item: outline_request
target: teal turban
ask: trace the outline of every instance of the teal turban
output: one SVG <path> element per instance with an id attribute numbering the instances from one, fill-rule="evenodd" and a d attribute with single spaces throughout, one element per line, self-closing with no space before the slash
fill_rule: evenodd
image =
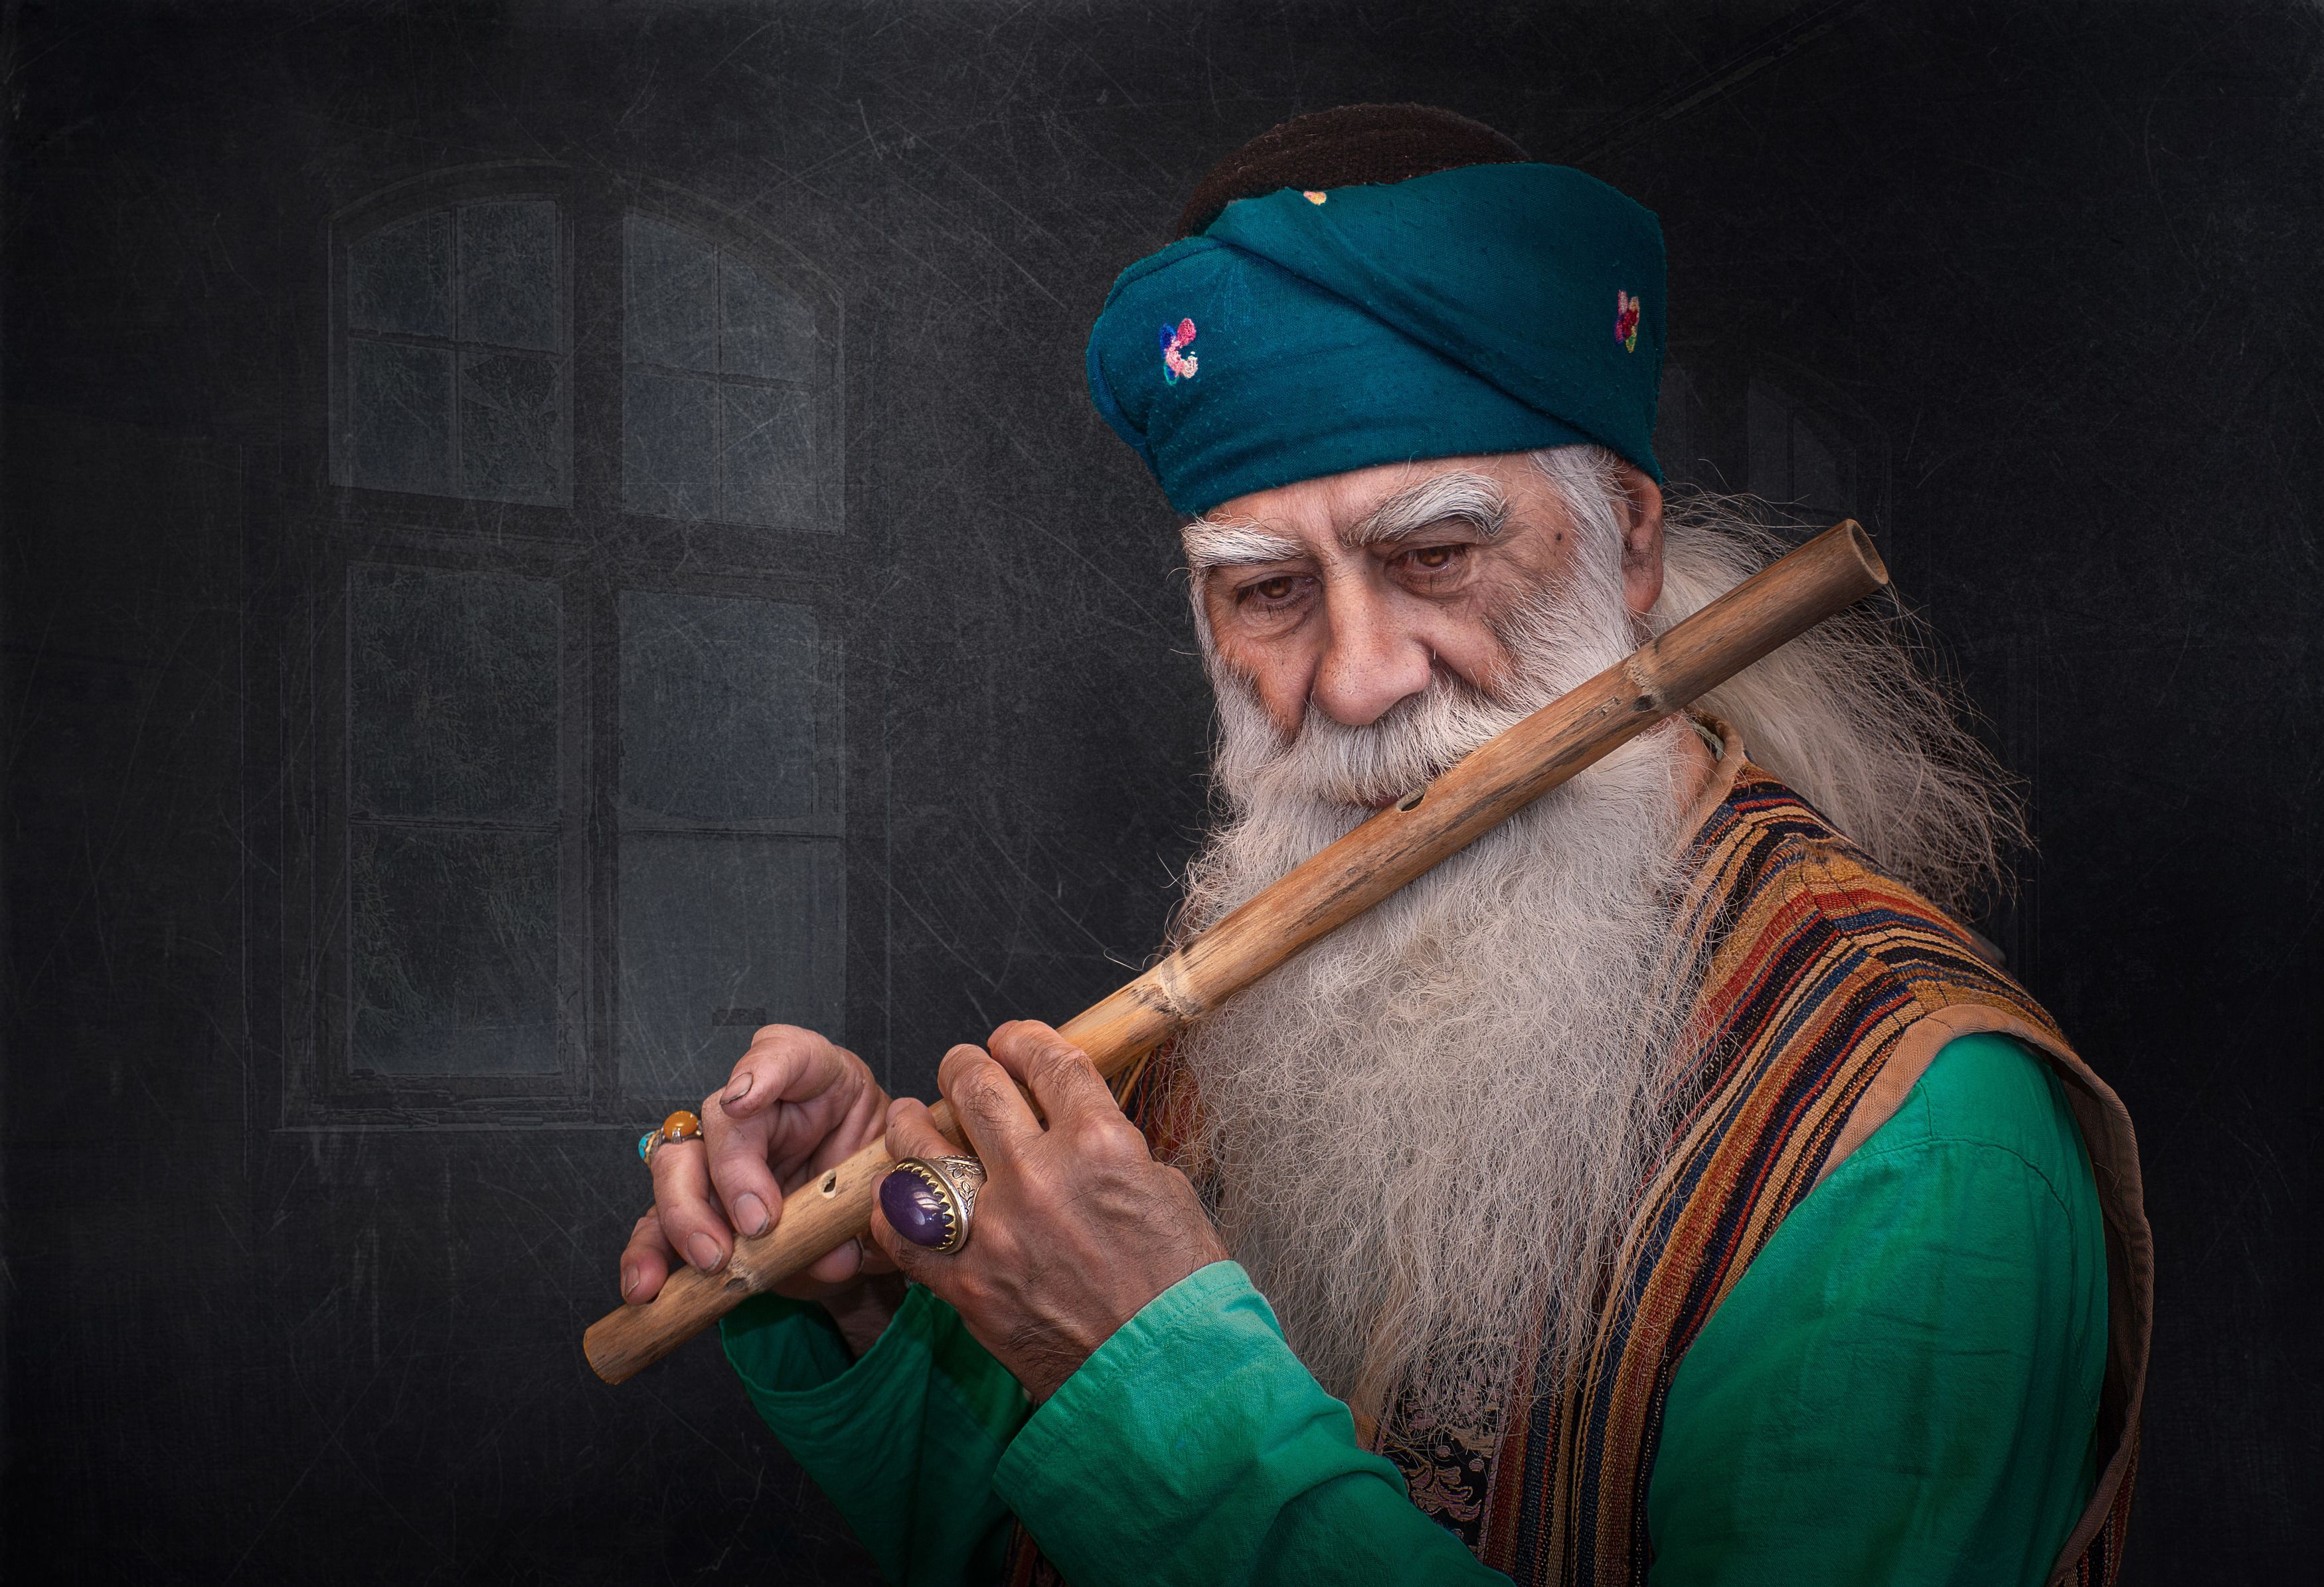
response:
<path id="1" fill-rule="evenodd" d="M 1207 228 L 1133 264 L 1119 277 L 1093 330 L 1087 352 L 1088 384 L 1100 414 L 1145 460 L 1176 508 L 1193 514 L 1259 490 L 1379 464 L 1596 442 L 1661 481 L 1651 442 L 1665 340 L 1665 253 L 1655 216 L 1608 186 L 1574 170 L 1532 162 L 1467 166 L 1390 183 L 1277 193 L 1231 202 Z"/>

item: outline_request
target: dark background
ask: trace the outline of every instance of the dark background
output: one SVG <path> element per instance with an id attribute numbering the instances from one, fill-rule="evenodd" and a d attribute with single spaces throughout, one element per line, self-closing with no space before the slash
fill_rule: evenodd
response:
<path id="1" fill-rule="evenodd" d="M 1661 214 L 1673 261 L 1665 452 L 1678 475 L 1867 517 L 2031 790 L 2040 849 L 2017 904 L 1985 923 L 2139 1121 L 2162 1278 L 2129 1580 L 2295 1579 L 2324 1470 L 2319 1365 L 2319 296 L 2324 296 L 2324 14 L 2308 4 L 1655 5 L 860 4 L 152 6 L 84 2 L 5 6 L 5 1483 L 0 1570 L 137 1581 L 864 1581 L 869 1562 L 751 1415 L 707 1342 L 617 1389 L 587 1374 L 577 1337 L 615 1298 L 612 1261 L 644 1193 L 631 1142 L 668 1102 L 620 1070 L 612 783 L 621 589 L 776 592 L 823 622 L 845 889 L 814 927 L 844 963 L 837 1023 L 896 1087 L 924 1090 L 941 1048 L 1011 1015 L 1065 1016 L 1143 959 L 1200 820 L 1206 710 L 1164 503 L 1083 398 L 1082 339 L 1115 272 L 1154 245 L 1207 164 L 1283 117 L 1355 99 L 1443 103 L 1607 178 Z M 511 1081 L 368 1076 L 348 1052 L 347 560 L 528 569 L 559 590 L 553 1075 Z M 445 181 L 544 183 L 570 211 L 571 503 L 529 506 L 363 489 L 333 467 L 336 253 L 364 206 Z M 649 201 L 680 207 L 823 307 L 819 521 L 752 533 L 607 507 L 622 446 L 610 217 Z M 455 876 L 420 901 L 456 945 L 466 897 Z"/>

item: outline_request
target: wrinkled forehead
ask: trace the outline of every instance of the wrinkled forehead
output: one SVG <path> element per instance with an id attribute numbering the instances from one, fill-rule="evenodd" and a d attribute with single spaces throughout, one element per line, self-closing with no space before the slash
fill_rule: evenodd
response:
<path id="1" fill-rule="evenodd" d="M 1463 461 L 1448 464 L 1380 466 L 1310 480 L 1239 498 L 1185 524 L 1181 535 L 1190 567 L 1197 575 L 1217 567 L 1286 561 L 1323 553 L 1334 546 L 1351 549 L 1399 540 L 1447 521 L 1460 521 L 1488 540 L 1500 534 L 1510 518 L 1511 493 L 1496 468 Z"/>

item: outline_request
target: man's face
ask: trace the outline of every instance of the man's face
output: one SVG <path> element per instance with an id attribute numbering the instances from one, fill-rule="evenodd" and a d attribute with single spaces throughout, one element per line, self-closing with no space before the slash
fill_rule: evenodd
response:
<path id="1" fill-rule="evenodd" d="M 1310 704 L 1346 727 L 1367 727 L 1403 698 L 1423 692 L 1438 669 L 1491 697 L 1499 697 L 1515 664 L 1495 631 L 1499 619 L 1563 577 L 1579 539 L 1558 495 L 1525 454 L 1501 454 L 1379 466 L 1251 494 L 1224 503 L 1187 530 L 1189 558 L 1220 663 L 1250 680 L 1274 728 L 1287 743 L 1298 731 Z M 1637 614 L 1651 607 L 1661 586 L 1661 494 L 1643 473 L 1625 469 L 1628 509 L 1623 532 L 1624 600 Z"/>

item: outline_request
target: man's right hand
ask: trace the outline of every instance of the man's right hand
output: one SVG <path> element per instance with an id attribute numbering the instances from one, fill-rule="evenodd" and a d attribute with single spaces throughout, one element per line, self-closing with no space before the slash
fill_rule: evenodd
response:
<path id="1" fill-rule="evenodd" d="M 861 1058 L 813 1032 L 791 1026 L 761 1028 L 725 1084 L 701 1103 L 702 1141 L 663 1142 L 651 1155 L 654 1207 L 639 1220 L 621 1259 L 621 1286 L 627 1303 L 651 1301 L 681 1259 L 703 1272 L 721 1271 L 730 1258 L 737 1232 L 753 1235 L 774 1226 L 784 1194 L 841 1162 L 884 1133 L 889 1099 Z M 893 1267 L 876 1248 L 856 1241 L 841 1246 L 779 1287 L 778 1293 L 827 1301 Z"/>

